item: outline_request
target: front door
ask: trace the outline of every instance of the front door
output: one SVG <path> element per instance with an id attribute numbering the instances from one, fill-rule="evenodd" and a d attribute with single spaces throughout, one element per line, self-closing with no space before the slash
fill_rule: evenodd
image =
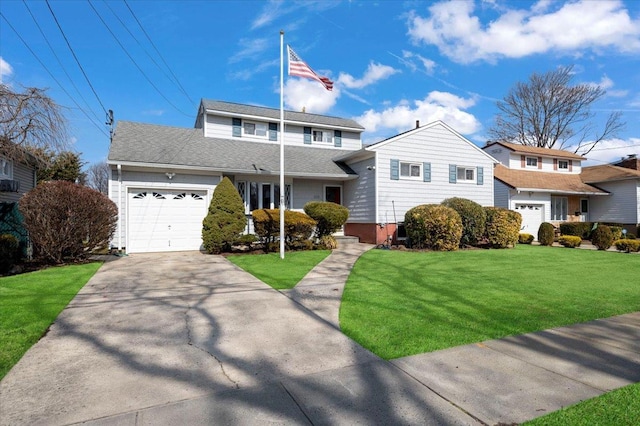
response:
<path id="1" fill-rule="evenodd" d="M 342 199 L 341 197 L 342 187 L 340 186 L 331 186 L 327 185 L 326 187 L 325 185 L 325 201 L 330 202 L 336 203 L 337 204 L 341 204 Z"/>
<path id="2" fill-rule="evenodd" d="M 586 223 L 589 219 L 589 199 L 584 198 L 580 200 L 580 207 L 581 221 Z"/>

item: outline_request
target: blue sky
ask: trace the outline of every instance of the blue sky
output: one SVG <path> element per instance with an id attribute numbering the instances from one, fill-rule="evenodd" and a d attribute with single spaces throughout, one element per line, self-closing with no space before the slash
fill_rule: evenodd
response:
<path id="1" fill-rule="evenodd" d="M 285 41 L 315 70 L 336 82 L 330 93 L 315 81 L 285 76 L 285 105 L 290 109 L 353 118 L 367 128 L 363 139 L 368 144 L 412 128 L 418 119 L 422 124 L 441 119 L 480 147 L 485 143 L 496 112 L 495 104 L 517 81 L 526 81 L 533 72 L 543 73 L 559 66 L 574 66 L 574 82 L 601 85 L 608 94 L 592 107 L 599 125 L 613 111 L 622 111 L 626 127 L 615 139 L 606 140 L 589 154 L 590 164 L 602 164 L 640 151 L 640 1 L 503 1 L 499 0 L 439 2 L 403 1 L 145 1 L 135 0 L 49 1 L 53 15 L 44 1 L 3 0 L 0 4 L 0 75 L 3 84 L 49 88 L 49 95 L 65 107 L 71 128 L 72 146 L 88 164 L 105 160 L 110 146 L 104 110 L 112 109 L 116 119 L 192 128 L 200 98 L 279 107 L 280 29 L 285 30 Z M 54 20 L 54 14 L 92 86 L 85 79 Z"/>

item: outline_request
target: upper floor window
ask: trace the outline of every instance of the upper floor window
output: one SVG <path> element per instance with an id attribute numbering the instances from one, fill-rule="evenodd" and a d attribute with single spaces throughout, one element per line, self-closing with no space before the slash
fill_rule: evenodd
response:
<path id="1" fill-rule="evenodd" d="M 244 134 L 247 135 L 253 135 L 262 137 L 266 137 L 267 133 L 267 125 L 264 123 L 260 123 L 246 122 L 246 120 L 243 124 Z"/>
<path id="2" fill-rule="evenodd" d="M 417 179 L 422 179 L 422 163 L 416 163 L 400 162 L 400 178 Z"/>
<path id="3" fill-rule="evenodd" d="M 332 141 L 332 137 L 330 132 L 328 131 L 317 130 L 313 130 L 312 134 L 314 143 L 315 142 L 324 142 L 331 143 Z"/>
<path id="4" fill-rule="evenodd" d="M 457 181 L 475 181 L 475 168 L 465 167 L 457 167 Z"/>
<path id="5" fill-rule="evenodd" d="M 529 167 L 533 167 L 537 168 L 538 166 L 538 158 L 536 157 L 526 157 L 526 166 Z"/>
<path id="6" fill-rule="evenodd" d="M 7 179 L 12 179 L 13 173 L 13 166 L 12 162 L 4 158 L 0 158 L 0 178 Z"/>
<path id="7" fill-rule="evenodd" d="M 569 162 L 566 160 L 559 160 L 558 163 L 558 169 L 564 170 L 568 170 L 568 166 Z"/>

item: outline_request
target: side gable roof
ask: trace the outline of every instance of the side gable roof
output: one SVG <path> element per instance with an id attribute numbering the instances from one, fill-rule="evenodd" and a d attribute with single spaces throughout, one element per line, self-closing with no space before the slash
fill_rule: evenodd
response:
<path id="1" fill-rule="evenodd" d="M 503 142 L 491 142 L 483 148 L 485 149 L 494 145 L 500 145 L 516 153 L 527 154 L 532 154 L 550 157 L 581 160 L 586 160 L 586 158 L 577 154 L 562 150 L 556 149 L 535 147 L 518 144 Z"/>
<path id="2" fill-rule="evenodd" d="M 366 146 L 360 150 L 338 157 L 339 160 L 347 160 L 351 157 L 363 156 L 364 153 L 377 151 L 378 149 L 396 141 L 419 132 L 425 131 L 434 127 L 439 126 L 443 127 L 447 130 L 466 143 L 473 149 L 480 153 L 489 159 L 494 163 L 497 164 L 498 162 L 495 158 L 461 135 L 445 123 L 439 120 L 437 120 L 426 125 L 409 130 L 375 143 Z"/>
<path id="3" fill-rule="evenodd" d="M 591 183 L 632 179 L 640 179 L 640 171 L 607 164 L 609 165 L 601 165 L 597 166 L 583 167 L 581 175 L 584 182 Z"/>
<path id="4" fill-rule="evenodd" d="M 549 172 L 544 172 L 510 169 L 498 163 L 494 170 L 494 178 L 502 182 L 512 188 L 525 191 L 588 195 L 604 195 L 608 194 L 607 192 L 583 182 L 579 174 L 564 174 Z"/>
<path id="5" fill-rule="evenodd" d="M 280 173 L 279 144 L 246 141 L 217 138 L 204 138 L 201 129 L 181 128 L 124 121 L 119 120 L 109 152 L 108 163 L 144 166 L 208 170 L 226 173 L 241 173 L 275 175 Z M 333 158 L 346 151 L 335 149 L 285 146 L 285 171 L 287 176 L 314 177 L 348 179 L 357 177 L 356 173 L 346 165 L 333 161 Z"/>
<path id="6" fill-rule="evenodd" d="M 278 109 L 213 100 L 202 99 L 201 104 L 206 111 L 254 117 L 263 117 L 275 120 L 280 120 L 280 110 Z M 365 129 L 354 120 L 316 114 L 291 111 L 284 110 L 284 118 L 286 122 L 291 122 L 322 125 L 334 127 L 346 128 L 356 132 L 361 132 Z"/>

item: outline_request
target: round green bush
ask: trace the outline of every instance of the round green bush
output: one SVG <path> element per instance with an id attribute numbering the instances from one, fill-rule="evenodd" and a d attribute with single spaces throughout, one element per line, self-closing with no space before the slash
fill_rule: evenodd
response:
<path id="1" fill-rule="evenodd" d="M 518 241 L 522 218 L 520 213 L 503 208 L 493 207 L 484 207 L 486 215 L 485 237 L 492 248 L 501 248 L 514 247 Z"/>
<path id="2" fill-rule="evenodd" d="M 632 239 L 620 239 L 613 242 L 617 250 L 629 253 L 636 252 L 640 252 L 640 240 Z"/>
<path id="3" fill-rule="evenodd" d="M 4 273 L 8 272 L 18 258 L 19 252 L 19 241 L 14 235 L 10 234 L 0 234 L 0 273 Z"/>
<path id="4" fill-rule="evenodd" d="M 409 210 L 405 215 L 405 225 L 407 236 L 411 243 L 412 247 L 419 248 L 427 248 L 440 251 L 453 251 L 458 249 L 462 233 L 462 221 L 459 214 L 453 209 L 442 205 L 420 205 Z"/>
<path id="5" fill-rule="evenodd" d="M 555 235 L 555 229 L 551 223 L 545 222 L 540 225 L 538 232 L 538 241 L 540 245 L 546 246 L 550 246 L 553 244 Z"/>
<path id="6" fill-rule="evenodd" d="M 328 236 L 340 229 L 348 219 L 349 215 L 349 210 L 344 206 L 331 202 L 326 202 L 312 201 L 304 205 L 304 211 L 306 214 L 317 222 L 316 229 L 316 236 L 319 240 L 323 237 Z"/>
<path id="7" fill-rule="evenodd" d="M 304 213 L 288 210 L 287 209 L 284 213 L 285 225 L 285 245 L 288 250 L 307 250 L 313 248 L 313 243 L 309 240 L 316 225 L 316 221 Z M 259 209 L 252 211 L 252 214 L 255 232 L 261 241 L 267 251 L 276 251 L 279 249 L 280 223 L 280 209 Z"/>
<path id="8" fill-rule="evenodd" d="M 215 189 L 209 207 L 207 216 L 203 219 L 202 237 L 205 250 L 211 254 L 216 254 L 225 251 L 230 251 L 232 244 L 238 241 L 246 226 L 247 220 L 246 220 L 244 203 L 232 182 L 225 176 Z"/>
<path id="9" fill-rule="evenodd" d="M 596 229 L 592 233 L 591 240 L 592 244 L 598 248 L 598 250 L 606 250 L 610 248 L 613 244 L 614 238 L 613 234 L 609 226 L 603 225 L 598 225 Z"/>
<path id="10" fill-rule="evenodd" d="M 521 244 L 530 244 L 533 242 L 534 238 L 534 236 L 530 234 L 526 233 L 521 233 L 519 234 L 518 243 Z"/>
<path id="11" fill-rule="evenodd" d="M 446 199 L 441 204 L 457 211 L 461 218 L 463 229 L 460 243 L 463 247 L 465 245 L 476 246 L 484 234 L 486 222 L 486 213 L 481 205 L 471 200 L 462 198 L 455 197 Z"/>
<path id="12" fill-rule="evenodd" d="M 569 248 L 574 248 L 579 247 L 582 241 L 582 239 L 578 236 L 567 235 L 565 236 L 561 236 L 558 241 L 562 246 Z"/>

